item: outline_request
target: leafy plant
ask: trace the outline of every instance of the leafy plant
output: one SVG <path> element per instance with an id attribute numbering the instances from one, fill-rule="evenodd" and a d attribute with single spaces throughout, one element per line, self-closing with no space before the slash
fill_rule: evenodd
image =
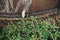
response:
<path id="1" fill-rule="evenodd" d="M 29 21 L 28 19 L 24 20 L 25 19 L 20 18 L 20 21 L 15 23 L 12 22 L 12 21 L 8 24 L 9 25 L 3 28 L 3 33 L 2 31 L 3 36 L 3 38 L 2 36 L 3 40 L 59 40 L 60 36 L 60 32 L 59 27 L 55 26 L 55 24 L 53 24 L 50 22 L 46 20 L 41 22 L 38 21 L 40 20 L 36 17 L 30 17 Z M 31 19 L 31 20 L 30 21 L 30 19 Z"/>
<path id="2" fill-rule="evenodd" d="M 57 23 L 60 28 L 60 20 L 58 20 Z"/>

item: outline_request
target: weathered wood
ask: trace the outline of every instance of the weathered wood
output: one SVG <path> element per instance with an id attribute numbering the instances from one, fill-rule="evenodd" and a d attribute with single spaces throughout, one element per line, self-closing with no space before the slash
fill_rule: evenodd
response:
<path id="1" fill-rule="evenodd" d="M 58 12 L 58 9 L 52 9 L 52 10 L 43 11 L 43 12 L 37 12 L 37 13 L 29 13 L 29 14 L 26 14 L 26 17 L 28 15 L 29 16 L 45 17 L 45 16 L 48 16 L 53 14 L 58 14 L 57 12 Z M 13 17 L 13 16 L 12 17 L 0 17 L 0 20 L 20 20 L 21 17 L 19 17 L 19 14 L 18 17 L 16 16 L 16 17 Z M 59 15 L 60 15 L 60 12 L 59 12 Z M 25 20 L 26 18 L 23 18 Z M 29 19 L 28 17 L 27 19 Z M 14 14 L 15 15 L 15 14 Z M 17 14 L 16 14 L 17 15 Z M 21 16 L 21 15 L 20 15 Z"/>
<path id="2" fill-rule="evenodd" d="M 35 15 L 45 14 L 45 13 L 48 13 L 49 11 L 45 11 L 45 10 L 49 10 L 55 8 L 58 3 L 59 0 L 32 0 L 32 3 L 29 9 L 29 12 L 28 15 L 31 15 L 34 16 Z M 11 11 L 10 13 L 5 13 L 5 12 L 3 14 L 10 14 L 7 17 L 5 17 L 6 15 L 3 17 L 3 15 L 1 15 L 1 10 L 5 11 L 3 9 L 5 8 L 5 3 L 3 1 L 0 3 L 0 14 L 1 16 L 0 16 L 0 19 L 2 19 L 2 20 L 19 20 L 20 16 L 21 16 L 21 13 L 23 8 L 21 3 L 18 5 L 19 0 L 13 0 L 13 2 L 11 7 L 12 9 L 9 10 Z M 16 13 L 14 12 L 17 6 L 18 5 L 18 13 L 16 15 L 18 14 L 18 16 L 15 16 L 14 14 Z M 10 4 L 11 4 L 11 1 L 10 1 Z M 12 14 L 13 14 L 13 17 Z M 11 13 L 11 12 L 13 12 Z M 39 12 L 37 13 L 37 12 Z M 41 12 L 42 11 L 42 12 Z M 49 13 L 50 14 L 50 13 Z M 10 15 L 11 14 L 11 15 Z M 11 16 L 11 17 L 10 17 Z"/>
<path id="3" fill-rule="evenodd" d="M 42 11 L 50 9 L 55 8 L 59 0 L 32 0 L 32 4 L 29 9 L 29 12 L 35 12 Z M 15 5 L 13 5 L 15 9 L 19 0 L 13 0 L 13 4 Z M 22 6 L 19 6 L 18 12 L 20 12 L 21 14 Z M 20 5 L 21 5 L 21 4 L 20 3 Z M 2 7 L 1 6 L 1 8 L 2 8 Z M 14 11 L 13 10 L 13 12 L 14 12 Z"/>

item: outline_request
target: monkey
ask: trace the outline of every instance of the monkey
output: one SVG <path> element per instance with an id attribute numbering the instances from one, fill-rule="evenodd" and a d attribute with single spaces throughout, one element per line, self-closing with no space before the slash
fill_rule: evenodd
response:
<path id="1" fill-rule="evenodd" d="M 25 17 L 25 13 L 28 12 L 29 8 L 32 3 L 32 0 L 22 0 L 23 5 L 22 3 L 23 6 L 22 17 L 24 18 Z"/>
<path id="2" fill-rule="evenodd" d="M 22 13 L 22 18 L 26 17 L 25 16 L 25 13 L 28 12 L 29 8 L 32 3 L 32 0 L 19 0 L 17 6 L 15 10 L 16 13 L 18 9 L 19 4 L 20 5 L 21 4 L 23 8 Z"/>
<path id="3" fill-rule="evenodd" d="M 21 0 L 22 2 L 21 3 L 23 6 L 22 17 L 23 19 L 25 17 L 25 13 L 28 12 L 29 8 L 32 3 L 32 0 Z"/>
<path id="4" fill-rule="evenodd" d="M 4 0 L 5 4 L 5 8 L 4 11 L 7 11 L 5 12 L 10 13 L 10 8 L 14 9 L 15 11 L 14 10 L 15 14 L 18 10 L 19 5 L 21 4 L 23 8 L 22 13 L 22 17 L 23 19 L 25 17 L 25 13 L 28 12 L 30 5 L 32 4 L 32 0 L 18 0 L 18 1 L 16 9 L 13 8 L 13 0 Z"/>

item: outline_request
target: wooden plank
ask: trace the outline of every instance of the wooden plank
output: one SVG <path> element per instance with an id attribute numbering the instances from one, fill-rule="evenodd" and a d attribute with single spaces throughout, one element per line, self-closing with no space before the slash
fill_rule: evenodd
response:
<path id="1" fill-rule="evenodd" d="M 43 11 L 43 12 L 31 13 L 25 15 L 28 16 L 26 15 L 30 16 L 42 16 L 40 17 L 45 16 L 47 16 L 53 14 L 57 14 L 58 9 L 53 9 L 51 10 Z M 5 14 L 1 13 L 0 18 L 0 20 L 19 20 L 20 17 L 21 19 L 21 15 L 17 14 L 18 13 L 14 14 L 15 13 L 11 14 Z M 3 16 L 3 15 L 7 15 L 8 16 Z M 16 15 L 17 15 L 17 16 L 16 17 Z"/>
<path id="2" fill-rule="evenodd" d="M 19 20 L 19 18 L 0 18 L 0 20 Z"/>

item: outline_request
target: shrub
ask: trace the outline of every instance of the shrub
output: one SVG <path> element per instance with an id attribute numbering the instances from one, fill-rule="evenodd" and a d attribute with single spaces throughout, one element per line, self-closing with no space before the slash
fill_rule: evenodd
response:
<path id="1" fill-rule="evenodd" d="M 59 27 L 56 26 L 50 22 L 46 20 L 41 22 L 38 21 L 40 20 L 36 17 L 31 17 L 32 20 L 25 20 L 21 18 L 20 17 L 20 21 L 15 23 L 12 22 L 12 21 L 7 25 L 9 26 L 4 27 L 3 30 L 2 34 L 3 34 L 1 38 L 4 40 L 59 40 L 60 36 L 60 32 Z"/>

